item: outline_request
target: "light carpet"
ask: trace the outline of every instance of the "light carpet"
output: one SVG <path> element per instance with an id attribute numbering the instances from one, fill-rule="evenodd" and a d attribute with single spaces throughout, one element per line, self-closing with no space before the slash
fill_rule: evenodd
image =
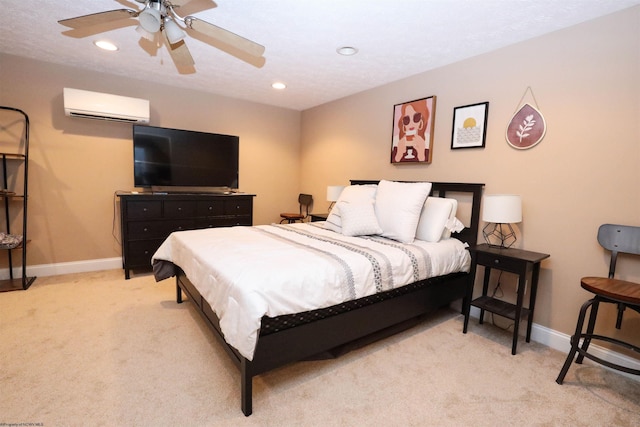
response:
<path id="1" fill-rule="evenodd" d="M 462 334 L 462 315 L 450 310 L 439 310 L 418 326 L 335 359 L 297 363 L 254 378 L 254 414 L 246 418 L 240 411 L 240 374 L 190 303 L 176 304 L 173 278 L 156 284 L 151 275 L 137 275 L 126 281 L 122 270 L 100 272 L 38 278 L 29 290 L 0 294 L 0 424 L 29 423 L 47 426 L 346 426 L 377 425 L 400 426 L 571 426 L 640 426 L 640 383 L 594 365 L 572 365 L 562 387 L 554 382 L 566 355 L 539 344 L 520 342 L 517 356 L 510 355 L 511 334 L 487 323 L 480 325 L 472 318 L 468 334 Z"/>

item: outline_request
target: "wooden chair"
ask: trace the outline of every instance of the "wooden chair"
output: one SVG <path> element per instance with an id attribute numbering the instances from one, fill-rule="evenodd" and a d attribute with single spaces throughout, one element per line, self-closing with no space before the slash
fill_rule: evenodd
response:
<path id="1" fill-rule="evenodd" d="M 614 278 L 617 256 L 621 253 L 640 255 L 640 227 L 608 224 L 603 224 L 598 231 L 598 241 L 600 245 L 611 252 L 611 257 L 608 277 L 585 277 L 581 279 L 581 287 L 595 295 L 592 299 L 584 303 L 580 311 L 575 333 L 571 338 L 571 348 L 564 364 L 556 380 L 557 384 L 561 384 L 577 352 L 576 363 L 581 364 L 585 357 L 610 368 L 635 375 L 640 375 L 640 370 L 606 361 L 587 352 L 592 339 L 607 342 L 640 353 L 640 347 L 615 338 L 594 334 L 594 329 L 600 303 L 611 303 L 616 305 L 618 310 L 616 328 L 620 330 L 624 309 L 629 308 L 640 313 L 640 283 L 619 280 Z M 582 332 L 587 312 L 590 308 L 590 313 L 586 333 Z"/>
<path id="2" fill-rule="evenodd" d="M 298 199 L 299 204 L 300 208 L 298 213 L 281 213 L 280 215 L 282 219 L 280 223 L 286 222 L 291 223 L 298 221 L 304 221 L 308 216 L 310 207 L 313 201 L 312 195 L 306 194 L 299 194 Z"/>

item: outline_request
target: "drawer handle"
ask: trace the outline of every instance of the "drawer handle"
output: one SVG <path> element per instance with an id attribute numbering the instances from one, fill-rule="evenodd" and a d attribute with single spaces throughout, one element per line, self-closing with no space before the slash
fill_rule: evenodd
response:
<path id="1" fill-rule="evenodd" d="M 180 207 L 179 206 L 177 210 L 179 211 L 182 211 L 182 208 Z"/>
<path id="2" fill-rule="evenodd" d="M 143 212 L 147 212 L 148 209 L 145 207 L 144 209 L 143 207 Z"/>
<path id="3" fill-rule="evenodd" d="M 212 205 L 211 207 L 210 205 L 208 208 L 209 211 L 212 211 L 213 209 Z"/>
<path id="4" fill-rule="evenodd" d="M 143 230 L 145 232 L 149 231 L 147 230 L 149 229 L 145 227 Z"/>
<path id="5" fill-rule="evenodd" d="M 494 261 L 495 264 L 499 264 L 500 262 L 500 260 L 496 259 Z"/>

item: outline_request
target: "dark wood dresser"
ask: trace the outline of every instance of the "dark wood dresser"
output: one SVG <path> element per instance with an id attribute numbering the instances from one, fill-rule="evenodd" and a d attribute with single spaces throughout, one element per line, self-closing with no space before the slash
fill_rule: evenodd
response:
<path id="1" fill-rule="evenodd" d="M 123 267 L 126 279 L 130 278 L 130 269 L 151 269 L 151 257 L 170 233 L 183 230 L 242 225 L 252 225 L 254 195 L 244 194 L 211 194 L 207 193 L 185 194 L 119 193 L 121 218 L 121 239 Z"/>

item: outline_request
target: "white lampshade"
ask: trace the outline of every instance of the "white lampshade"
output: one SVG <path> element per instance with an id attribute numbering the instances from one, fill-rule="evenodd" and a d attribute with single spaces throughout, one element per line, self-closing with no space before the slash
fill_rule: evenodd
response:
<path id="1" fill-rule="evenodd" d="M 140 36 L 152 42 L 155 40 L 155 34 L 151 33 L 146 30 L 140 25 L 138 25 L 135 30 L 137 32 L 141 35 Z"/>
<path id="2" fill-rule="evenodd" d="M 161 20 L 161 16 L 159 10 L 149 7 L 139 14 L 139 20 L 140 26 L 150 33 L 156 33 L 160 28 Z"/>
<path id="3" fill-rule="evenodd" d="M 333 202 L 337 201 L 341 193 L 344 189 L 346 187 L 342 186 L 327 186 L 327 201 Z"/>
<path id="4" fill-rule="evenodd" d="M 187 34 L 185 34 L 174 20 L 168 17 L 164 20 L 164 30 L 169 43 L 174 44 L 185 38 Z"/>
<path id="5" fill-rule="evenodd" d="M 491 223 L 500 223 L 504 224 L 513 223 L 520 223 L 522 220 L 522 205 L 521 196 L 508 194 L 495 194 L 493 195 L 485 195 L 483 203 L 483 213 L 482 217 L 483 221 Z"/>

